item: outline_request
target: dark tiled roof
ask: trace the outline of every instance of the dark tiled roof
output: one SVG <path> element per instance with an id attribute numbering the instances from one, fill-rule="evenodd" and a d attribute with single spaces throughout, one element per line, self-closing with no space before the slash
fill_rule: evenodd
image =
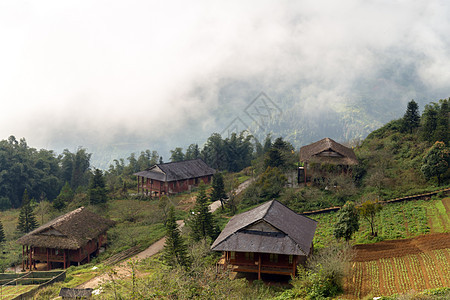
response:
<path id="1" fill-rule="evenodd" d="M 37 247 L 41 247 L 63 249 L 77 249 L 83 246 L 89 241 L 97 237 L 101 234 L 107 231 L 109 227 L 113 226 L 115 222 L 104 218 L 91 212 L 85 208 L 82 207 L 56 218 L 23 236 L 16 241 L 20 244 Z"/>
<path id="2" fill-rule="evenodd" d="M 317 222 L 307 217 L 298 214 L 288 208 L 276 200 L 272 200 L 261 205 L 251 210 L 235 216 L 230 220 L 219 236 L 211 246 L 211 250 L 220 251 L 256 252 L 263 253 L 274 253 L 290 255 L 309 255 L 311 250 L 312 242 L 316 228 Z M 259 232 L 248 229 L 259 222 L 264 222 L 274 227 L 278 232 Z"/>
<path id="3" fill-rule="evenodd" d="M 197 178 L 211 175 L 215 174 L 215 170 L 209 167 L 202 159 L 198 159 L 184 161 L 159 164 L 155 165 L 148 169 L 134 174 L 135 175 L 156 180 L 163 181 L 172 181 L 183 180 L 193 178 Z M 162 172 L 157 171 L 159 168 Z"/>
<path id="4" fill-rule="evenodd" d="M 350 165 L 354 165 L 358 164 L 356 156 L 353 149 L 344 146 L 340 144 L 329 138 L 325 138 L 321 140 L 306 146 L 300 147 L 300 161 L 304 162 L 308 162 L 312 160 L 316 160 L 329 163 L 336 164 Z M 330 150 L 335 152 L 341 155 L 343 157 L 321 157 L 317 155 L 325 151 L 330 151 Z"/>

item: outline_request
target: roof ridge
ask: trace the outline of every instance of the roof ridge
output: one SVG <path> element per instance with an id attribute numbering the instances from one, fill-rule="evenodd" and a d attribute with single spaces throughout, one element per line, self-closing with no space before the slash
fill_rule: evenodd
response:
<path id="1" fill-rule="evenodd" d="M 204 161 L 202 160 L 204 159 L 198 158 L 194 159 L 184 160 L 180 161 L 168 162 L 160 164 L 155 164 L 155 166 L 167 165 L 177 163 L 187 162 L 189 161 L 200 160 Z"/>
<path id="2" fill-rule="evenodd" d="M 261 219 L 264 219 L 265 221 L 265 218 L 267 215 L 270 209 L 273 205 L 274 201 L 277 201 L 274 199 L 270 200 L 268 203 L 270 203 L 270 205 L 269 205 Z"/>

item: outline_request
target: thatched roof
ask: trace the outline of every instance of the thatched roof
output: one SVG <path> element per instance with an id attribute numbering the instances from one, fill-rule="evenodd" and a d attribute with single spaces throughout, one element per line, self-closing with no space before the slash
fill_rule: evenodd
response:
<path id="1" fill-rule="evenodd" d="M 40 247 L 62 249 L 77 249 L 87 244 L 87 242 L 98 237 L 101 234 L 107 231 L 107 230 L 116 223 L 91 212 L 84 207 L 80 207 L 45 224 L 25 235 L 17 240 L 18 244 Z"/>
<path id="2" fill-rule="evenodd" d="M 212 244 L 211 249 L 217 251 L 230 251 L 243 252 L 266 253 L 293 255 L 309 255 L 312 246 L 312 242 L 317 225 L 316 221 L 302 215 L 296 213 L 276 200 L 272 200 L 261 205 L 249 211 L 240 214 L 233 217 L 228 223 L 217 239 Z"/>
<path id="3" fill-rule="evenodd" d="M 209 167 L 203 160 L 199 159 L 195 159 L 193 160 L 189 160 L 177 162 L 173 162 L 160 164 L 157 164 L 147 169 L 147 170 L 135 173 L 134 175 L 152 179 L 165 182 L 190 179 L 193 178 L 198 178 L 215 174 L 215 170 Z"/>
<path id="4" fill-rule="evenodd" d="M 347 147 L 340 144 L 329 138 L 325 138 L 321 140 L 306 146 L 300 147 L 300 161 L 305 162 L 316 161 L 334 164 L 339 165 L 354 165 L 358 164 L 356 156 L 353 149 Z"/>

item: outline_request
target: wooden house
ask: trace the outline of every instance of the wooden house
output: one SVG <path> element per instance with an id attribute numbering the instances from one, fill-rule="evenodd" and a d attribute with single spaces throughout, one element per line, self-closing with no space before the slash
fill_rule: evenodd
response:
<path id="1" fill-rule="evenodd" d="M 107 240 L 107 230 L 116 223 L 91 212 L 85 208 L 81 207 L 57 218 L 45 224 L 23 236 L 16 241 L 23 246 L 22 269 L 36 267 L 36 262 L 47 262 L 47 270 L 57 267 L 67 268 L 72 264 L 79 264 L 83 262 L 90 262 L 91 255 L 97 255 L 101 246 L 106 244 Z"/>
<path id="2" fill-rule="evenodd" d="M 143 171 L 136 173 L 138 184 L 137 182 L 138 193 L 142 193 L 151 196 L 159 197 L 163 195 L 175 194 L 181 192 L 190 190 L 193 186 L 197 186 L 201 182 L 207 183 L 211 182 L 212 177 L 215 173 L 215 170 L 211 168 L 201 159 L 194 159 L 185 161 L 157 164 Z"/>
<path id="3" fill-rule="evenodd" d="M 337 169 L 347 172 L 350 166 L 359 164 L 353 149 L 340 144 L 329 138 L 324 138 L 324 139 L 300 148 L 300 162 L 304 165 L 298 169 L 298 183 L 306 183 L 310 181 L 315 169 L 318 169 L 317 166 L 333 166 Z M 324 174 L 320 174 L 320 176 L 324 176 Z M 332 168 L 328 168 L 329 171 Z"/>
<path id="4" fill-rule="evenodd" d="M 232 218 L 210 248 L 215 251 L 222 251 L 224 255 L 220 263 L 236 272 L 253 272 L 258 274 L 258 279 L 261 279 L 261 274 L 275 274 L 295 276 L 297 265 L 305 262 L 308 256 L 312 253 L 313 245 L 313 239 L 317 224 L 315 220 L 296 213 L 276 200 L 271 200 L 249 211 L 242 213 Z"/>

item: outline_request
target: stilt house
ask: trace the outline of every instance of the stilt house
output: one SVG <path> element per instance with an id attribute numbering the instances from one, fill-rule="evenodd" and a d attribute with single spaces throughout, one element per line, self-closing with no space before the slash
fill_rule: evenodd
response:
<path id="1" fill-rule="evenodd" d="M 47 270 L 51 270 L 53 267 L 62 268 L 66 268 L 73 264 L 79 264 L 83 262 L 90 262 L 91 255 L 98 255 L 100 247 L 106 244 L 107 240 L 107 230 L 116 223 L 91 212 L 85 208 L 82 207 L 59 217 L 43 225 L 20 238 L 16 241 L 23 246 L 22 269 L 36 267 L 36 262 L 47 262 Z"/>
<path id="2" fill-rule="evenodd" d="M 359 164 L 353 149 L 340 144 L 329 138 L 324 138 L 324 139 L 300 148 L 300 160 L 303 164 L 303 167 L 300 167 L 298 171 L 298 183 L 308 183 L 313 175 L 315 167 L 321 165 L 321 166 L 326 165 L 338 167 L 341 171 L 347 172 L 350 166 Z M 326 176 L 326 174 L 320 174 L 320 176 Z"/>
<path id="3" fill-rule="evenodd" d="M 296 213 L 276 200 L 272 200 L 253 209 L 235 216 L 231 219 L 210 248 L 215 251 L 221 251 L 225 254 L 219 263 L 237 272 L 253 272 L 258 274 L 258 279 L 261 279 L 261 274 L 295 275 L 298 263 L 304 263 L 313 250 L 313 239 L 316 228 L 317 222 L 305 216 Z"/>
<path id="4" fill-rule="evenodd" d="M 215 173 L 215 170 L 211 168 L 201 159 L 194 159 L 185 161 L 157 164 L 143 171 L 133 174 L 137 176 L 138 184 L 137 182 L 138 193 L 142 193 L 151 196 L 159 197 L 162 195 L 175 194 L 181 192 L 190 190 L 193 186 L 197 186 L 201 182 L 207 183 L 211 182 L 212 177 Z"/>

